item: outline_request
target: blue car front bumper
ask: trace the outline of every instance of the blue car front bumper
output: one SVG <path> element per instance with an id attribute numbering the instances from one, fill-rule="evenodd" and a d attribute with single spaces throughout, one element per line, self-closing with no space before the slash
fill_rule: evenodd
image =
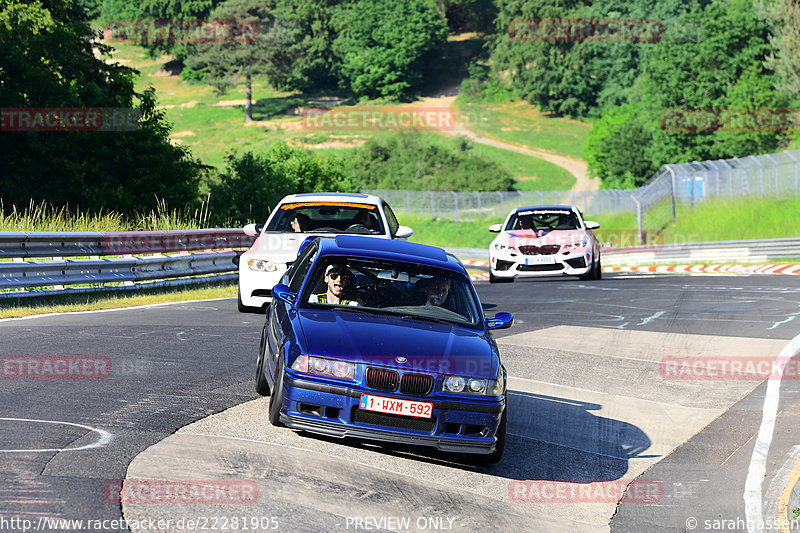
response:
<path id="1" fill-rule="evenodd" d="M 505 398 L 483 398 L 479 401 L 444 399 L 435 396 L 413 397 L 377 390 L 340 386 L 290 376 L 285 372 L 283 401 L 280 419 L 287 427 L 339 438 L 350 437 L 362 439 L 435 447 L 442 451 L 481 454 L 489 454 L 495 451 L 495 434 L 505 407 Z M 362 394 L 371 394 L 389 398 L 421 401 L 433 403 L 432 417 L 428 419 L 378 413 L 359 409 L 359 402 Z"/>

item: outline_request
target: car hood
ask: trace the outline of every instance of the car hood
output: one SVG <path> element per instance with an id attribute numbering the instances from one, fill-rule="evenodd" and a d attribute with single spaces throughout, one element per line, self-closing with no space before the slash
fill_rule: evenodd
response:
<path id="1" fill-rule="evenodd" d="M 343 233 L 262 233 L 256 240 L 252 246 L 247 252 L 249 254 L 275 254 L 296 256 L 301 245 L 308 237 L 312 237 L 325 236 L 330 237 L 345 234 Z M 386 238 L 387 236 L 383 234 L 369 235 L 369 237 Z"/>
<path id="2" fill-rule="evenodd" d="M 300 310 L 299 317 L 309 354 L 383 366 L 394 367 L 402 370 L 440 373 L 474 377 L 491 378 L 495 376 L 499 359 L 495 354 L 494 344 L 482 332 L 461 327 L 427 322 L 423 320 L 410 320 L 395 316 L 347 311 L 321 310 L 307 310 Z"/>

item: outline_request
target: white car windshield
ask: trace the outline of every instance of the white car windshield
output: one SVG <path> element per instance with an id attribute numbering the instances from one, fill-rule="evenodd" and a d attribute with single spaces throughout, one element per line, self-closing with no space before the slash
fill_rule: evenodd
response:
<path id="1" fill-rule="evenodd" d="M 384 228 L 377 205 L 373 205 L 347 202 L 326 201 L 322 202 L 298 202 L 281 204 L 265 230 L 269 232 L 327 233 L 376 234 L 385 234 Z"/>
<path id="2" fill-rule="evenodd" d="M 301 297 L 301 307 L 334 307 L 356 312 L 396 314 L 411 319 L 450 323 L 473 328 L 482 327 L 482 314 L 474 294 L 470 280 L 465 275 L 448 270 L 407 263 L 364 259 L 328 257 L 324 257 L 312 269 L 309 280 Z"/>
<path id="3" fill-rule="evenodd" d="M 565 230 L 580 229 L 581 225 L 577 215 L 574 211 L 566 209 L 557 209 L 534 209 L 518 211 L 511 216 L 505 228 L 506 231 L 519 230 Z"/>

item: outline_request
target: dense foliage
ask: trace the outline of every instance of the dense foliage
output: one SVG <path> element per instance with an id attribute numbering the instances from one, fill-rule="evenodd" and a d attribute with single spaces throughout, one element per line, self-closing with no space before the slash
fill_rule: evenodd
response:
<path id="1" fill-rule="evenodd" d="M 230 153 L 226 169 L 221 174 L 218 182 L 211 187 L 210 202 L 212 222 L 230 220 L 240 223 L 265 220 L 269 209 L 277 204 L 285 195 L 297 193 L 329 191 L 349 191 L 353 187 L 346 177 L 343 162 L 337 158 L 322 159 L 307 150 L 291 147 L 283 143 L 275 144 L 266 154 L 254 154 L 248 151 L 242 154 Z"/>
<path id="2" fill-rule="evenodd" d="M 426 57 L 443 46 L 447 36 L 447 22 L 427 0 L 407 0 L 400 2 L 393 0 L 358 0 L 349 6 L 343 17 L 342 26 L 334 46 L 342 61 L 340 84 L 350 89 L 357 95 L 398 97 L 420 83 L 422 67 Z"/>
<path id="3" fill-rule="evenodd" d="M 777 79 L 765 62 L 771 49 L 769 27 L 749 1 L 735 0 L 729 3 L 715 2 L 695 9 L 680 18 L 680 24 L 668 29 L 663 39 L 654 46 L 630 95 L 631 102 L 609 110 L 592 131 L 586 146 L 587 158 L 593 171 L 602 178 L 604 187 L 611 188 L 641 185 L 661 164 L 736 157 L 776 151 L 786 131 L 761 131 L 757 125 L 738 127 L 726 125 L 703 127 L 703 123 L 676 122 L 672 117 L 705 117 L 715 110 L 774 110 L 789 106 L 788 96 L 775 90 Z"/>
<path id="4" fill-rule="evenodd" d="M 379 140 L 374 139 L 367 142 L 351 160 L 349 174 L 356 185 L 363 189 L 393 189 L 447 191 L 503 191 L 512 189 L 513 179 L 506 169 L 471 152 L 471 142 L 462 138 L 455 149 L 449 150 L 444 147 L 428 144 L 420 134 L 407 133 L 395 135 Z"/>
<path id="5" fill-rule="evenodd" d="M 92 211 L 111 206 L 118 212 L 146 211 L 156 207 L 159 198 L 176 207 L 195 200 L 201 166 L 183 149 L 169 144 L 169 130 L 162 112 L 156 109 L 154 92 L 150 91 L 138 94 L 133 89 L 133 70 L 117 65 L 110 65 L 98 57 L 108 51 L 91 40 L 94 35 L 87 22 L 85 7 L 75 0 L 42 0 L 35 2 L 4 0 L 0 15 L 0 100 L 4 108 L 112 108 L 137 112 L 141 117 L 134 131 L 11 131 L 7 128 L 0 132 L 0 159 L 5 163 L 0 178 L 0 195 L 6 207 L 45 200 L 57 205 L 69 205 Z"/>

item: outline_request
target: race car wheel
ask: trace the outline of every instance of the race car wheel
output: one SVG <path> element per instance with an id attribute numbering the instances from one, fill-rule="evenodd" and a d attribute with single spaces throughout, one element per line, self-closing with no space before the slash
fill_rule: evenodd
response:
<path id="1" fill-rule="evenodd" d="M 491 270 L 490 268 L 490 275 L 489 279 L 490 283 L 514 282 L 514 277 L 501 277 L 495 276 Z"/>
<path id="2" fill-rule="evenodd" d="M 598 279 L 602 279 L 602 269 L 601 260 L 598 256 L 598 259 L 596 267 L 596 275 L 595 279 L 600 280 Z"/>
<path id="3" fill-rule="evenodd" d="M 270 395 L 270 388 L 264 374 L 266 357 L 266 325 L 262 333 L 257 362 L 257 368 L 255 389 L 258 394 L 262 396 L 266 396 Z"/>
<path id="4" fill-rule="evenodd" d="M 600 259 L 598 258 L 597 262 L 593 262 L 591 268 L 587 273 L 578 277 L 582 280 L 595 280 L 600 279 L 601 275 L 601 270 Z"/>
<path id="5" fill-rule="evenodd" d="M 472 464 L 480 465 L 491 465 L 499 463 L 502 459 L 506 437 L 507 421 L 507 414 L 508 408 L 506 405 L 506 408 L 503 412 L 496 434 L 496 438 L 495 451 L 487 455 L 474 455 L 471 459 Z"/>
<path id="6" fill-rule="evenodd" d="M 261 312 L 261 308 L 259 307 L 248 306 L 243 304 L 241 297 L 241 289 L 239 289 L 237 295 L 237 303 L 238 311 L 242 313 L 257 313 Z"/>
<path id="7" fill-rule="evenodd" d="M 282 425 L 280 421 L 280 413 L 282 405 L 283 395 L 284 390 L 283 383 L 283 378 L 284 370 L 282 358 L 279 358 L 273 386 L 273 392 L 270 397 L 268 409 L 268 421 L 274 426 L 280 427 Z"/>

